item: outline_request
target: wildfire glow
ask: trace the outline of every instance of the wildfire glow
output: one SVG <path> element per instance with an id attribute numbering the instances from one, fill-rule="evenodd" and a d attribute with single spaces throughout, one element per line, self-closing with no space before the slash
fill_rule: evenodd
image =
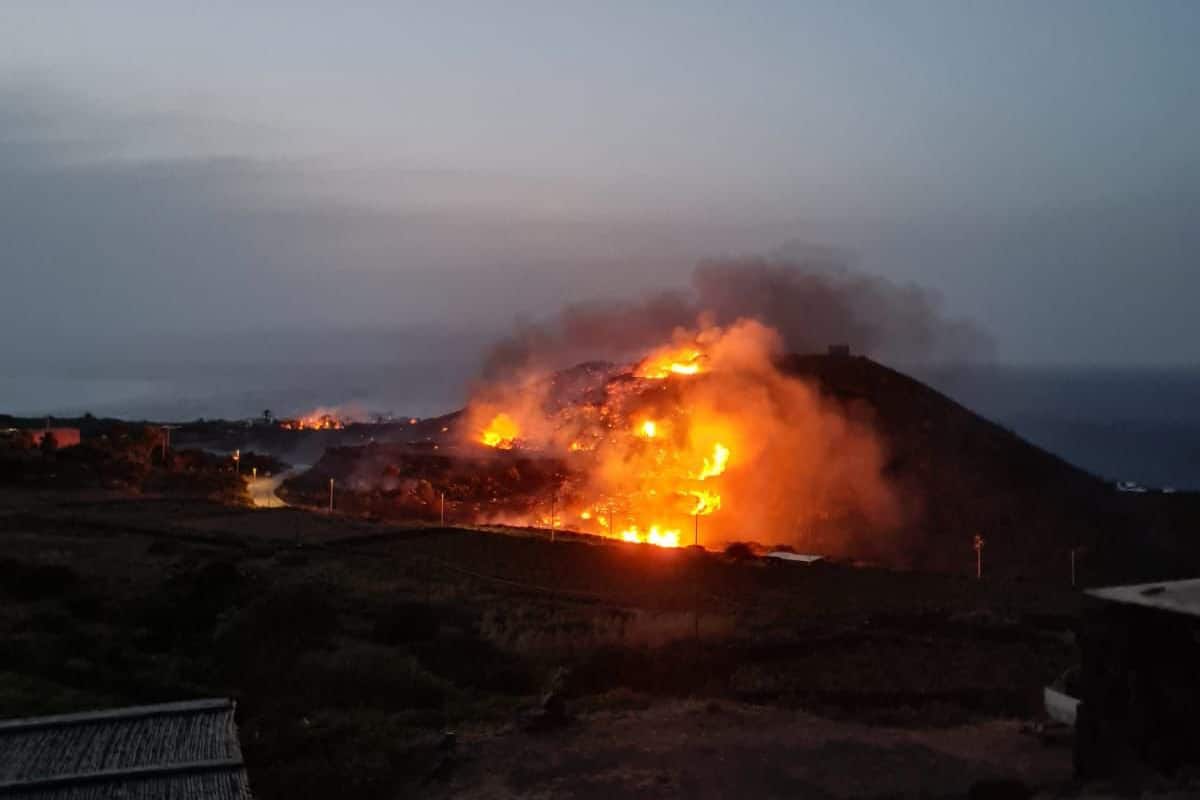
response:
<path id="1" fill-rule="evenodd" d="M 517 438 L 520 434 L 520 427 L 513 418 L 506 413 L 501 412 L 493 417 L 489 424 L 479 435 L 479 441 L 487 446 L 499 449 L 512 449 Z"/>
<path id="2" fill-rule="evenodd" d="M 630 542 L 679 548 L 684 529 L 700 543 L 761 536 L 790 541 L 848 509 L 877 521 L 895 518 L 892 496 L 880 477 L 882 458 L 873 435 L 826 404 L 812 387 L 781 372 L 777 365 L 780 343 L 777 332 L 752 320 L 742 320 L 726 328 L 702 323 L 697 330 L 681 330 L 634 365 L 574 374 L 567 380 L 556 374 L 517 374 L 509 382 L 490 383 L 466 410 L 473 440 L 500 449 L 519 447 L 553 476 L 552 484 L 523 489 L 513 502 L 524 506 L 513 514 L 533 525 L 542 522 Z M 514 467 L 514 478 L 528 483 L 526 469 Z"/>

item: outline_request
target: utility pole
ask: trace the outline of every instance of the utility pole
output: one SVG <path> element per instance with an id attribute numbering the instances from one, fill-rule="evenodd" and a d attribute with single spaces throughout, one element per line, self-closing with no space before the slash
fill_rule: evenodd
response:
<path id="1" fill-rule="evenodd" d="M 443 527 L 445 524 L 445 494 L 443 490 L 440 494 L 440 523 Z"/>
<path id="2" fill-rule="evenodd" d="M 552 496 L 550 521 L 551 535 L 551 541 L 555 542 L 556 507 L 557 491 L 555 491 Z"/>
<path id="3" fill-rule="evenodd" d="M 698 530 L 699 512 L 694 515 L 694 545 L 698 547 Z"/>
<path id="4" fill-rule="evenodd" d="M 334 508 L 334 478 L 329 478 L 329 504 L 328 509 L 329 513 L 332 513 Z"/>
<path id="5" fill-rule="evenodd" d="M 973 547 L 976 553 L 976 573 L 977 580 L 981 579 L 982 573 L 982 553 L 985 542 L 984 538 L 980 534 L 975 534 L 973 541 Z"/>

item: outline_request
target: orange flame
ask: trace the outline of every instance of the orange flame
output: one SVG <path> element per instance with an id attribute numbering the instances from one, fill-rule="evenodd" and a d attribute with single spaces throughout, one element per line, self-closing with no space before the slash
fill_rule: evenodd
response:
<path id="1" fill-rule="evenodd" d="M 711 459 L 707 456 L 704 457 L 702 467 L 697 477 L 700 480 L 721 475 L 725 471 L 728 461 L 730 453 L 729 449 L 722 444 L 718 442 L 714 444 Z"/>
<path id="2" fill-rule="evenodd" d="M 479 433 L 478 441 L 490 447 L 506 450 L 513 448 L 520 433 L 520 427 L 513 418 L 506 413 L 501 412 L 493 417 L 485 429 Z"/>
<path id="3" fill-rule="evenodd" d="M 658 350 L 645 358 L 636 368 L 634 372 L 636 377 L 652 379 L 664 379 L 674 375 L 690 376 L 706 371 L 705 358 L 703 351 L 694 346 L 674 347 L 669 346 Z"/>
<path id="4" fill-rule="evenodd" d="M 626 542 L 651 544 L 663 547 L 674 548 L 680 546 L 680 531 L 676 529 L 664 529 L 657 525 L 651 525 L 644 534 L 639 529 L 637 525 L 633 525 L 619 533 L 620 538 Z"/>

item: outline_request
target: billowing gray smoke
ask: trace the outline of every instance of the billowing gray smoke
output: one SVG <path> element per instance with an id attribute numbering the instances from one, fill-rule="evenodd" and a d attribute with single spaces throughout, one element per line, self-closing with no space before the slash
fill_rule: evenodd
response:
<path id="1" fill-rule="evenodd" d="M 739 318 L 754 318 L 778 330 L 789 352 L 821 352 L 829 344 L 848 344 L 854 351 L 888 361 L 906 363 L 960 363 L 989 357 L 992 347 L 991 339 L 973 323 L 943 315 L 939 294 L 914 284 L 897 284 L 885 278 L 854 272 L 825 250 L 819 258 L 783 259 L 753 258 L 702 262 L 693 271 L 690 291 L 668 291 L 630 302 L 569 305 L 548 321 L 522 324 L 489 352 L 484 369 L 485 380 L 525 367 L 559 367 L 589 359 L 619 360 L 665 340 L 676 327 L 693 325 L 701 314 L 711 314 L 717 324 L 728 324 Z"/>

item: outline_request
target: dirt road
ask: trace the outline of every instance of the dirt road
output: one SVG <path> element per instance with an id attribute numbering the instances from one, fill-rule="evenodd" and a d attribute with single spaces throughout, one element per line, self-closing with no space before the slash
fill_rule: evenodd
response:
<path id="1" fill-rule="evenodd" d="M 272 476 L 252 479 L 247 483 L 248 491 L 256 507 L 271 508 L 283 507 L 288 504 L 275 493 L 278 488 L 288 478 L 305 470 L 308 466 L 297 466 Z"/>

